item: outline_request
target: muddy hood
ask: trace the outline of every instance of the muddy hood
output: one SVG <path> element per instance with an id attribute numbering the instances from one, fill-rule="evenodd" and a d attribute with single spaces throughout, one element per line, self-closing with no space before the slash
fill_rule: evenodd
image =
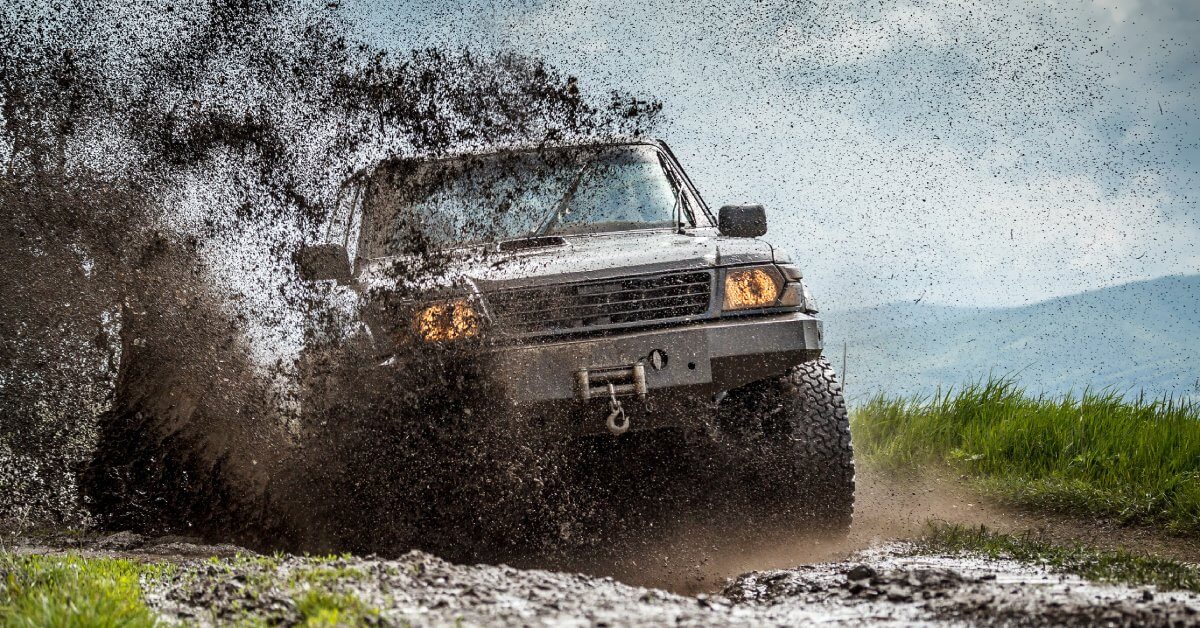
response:
<path id="1" fill-rule="evenodd" d="M 483 254 L 466 252 L 450 266 L 444 277 L 430 279 L 430 289 L 451 283 L 458 277 L 466 278 L 484 291 L 526 285 L 608 278 L 633 274 L 773 261 L 772 247 L 764 241 L 750 238 L 728 238 L 711 233 L 681 234 L 669 232 L 646 232 L 576 236 L 565 238 L 565 244 L 535 248 L 515 253 L 493 253 Z M 367 289 L 383 289 L 396 286 L 396 277 L 407 277 L 404 266 L 413 262 L 400 258 L 367 261 L 359 277 L 360 287 Z"/>

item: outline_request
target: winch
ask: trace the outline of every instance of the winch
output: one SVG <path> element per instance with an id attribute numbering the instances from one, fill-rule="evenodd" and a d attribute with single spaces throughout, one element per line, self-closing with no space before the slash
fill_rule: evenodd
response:
<path id="1" fill-rule="evenodd" d="M 616 436 L 625 433 L 630 428 L 630 421 L 617 395 L 635 395 L 644 400 L 647 394 L 647 389 L 644 364 L 640 361 L 631 365 L 583 369 L 576 372 L 576 391 L 578 399 L 586 401 L 607 393 L 610 412 L 606 421 L 607 429 Z"/>

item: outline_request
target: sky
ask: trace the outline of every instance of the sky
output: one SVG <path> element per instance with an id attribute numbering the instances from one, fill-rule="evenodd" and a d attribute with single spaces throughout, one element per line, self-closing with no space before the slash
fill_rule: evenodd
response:
<path id="1" fill-rule="evenodd" d="M 848 2 L 820 1 L 565 0 L 561 2 L 381 0 L 354 0 L 340 3 L 360 38 L 398 50 L 429 47 L 511 50 L 539 56 L 594 89 L 625 89 L 663 101 L 666 119 L 657 134 L 671 145 L 711 206 L 754 201 L 767 206 L 771 240 L 799 261 L 821 304 L 836 309 L 907 300 L 960 306 L 1009 306 L 1157 276 L 1200 273 L 1200 2 L 1053 0 Z"/>

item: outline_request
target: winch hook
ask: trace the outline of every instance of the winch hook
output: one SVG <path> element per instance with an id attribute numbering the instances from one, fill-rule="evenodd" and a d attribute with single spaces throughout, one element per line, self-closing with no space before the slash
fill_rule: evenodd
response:
<path id="1" fill-rule="evenodd" d="M 614 436 L 618 436 L 628 431 L 630 424 L 630 419 L 626 416 L 621 403 L 616 396 L 613 384 L 609 381 L 608 386 L 610 397 L 609 405 L 610 409 L 610 413 L 607 418 L 607 428 Z"/>

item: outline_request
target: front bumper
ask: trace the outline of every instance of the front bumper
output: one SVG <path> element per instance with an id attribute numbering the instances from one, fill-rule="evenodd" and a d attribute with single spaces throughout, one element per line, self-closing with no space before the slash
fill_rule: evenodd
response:
<path id="1" fill-rule="evenodd" d="M 799 362 L 819 357 L 822 346 L 822 323 L 811 315 L 795 312 L 723 319 L 680 327 L 647 330 L 575 340 L 496 348 L 489 359 L 489 372 L 510 404 L 516 406 L 544 402 L 587 398 L 580 388 L 579 371 L 631 367 L 641 362 L 646 396 L 653 398 L 656 391 L 687 390 L 709 395 L 782 373 Z M 650 356 L 656 350 L 667 356 L 663 368 L 654 368 Z"/>

